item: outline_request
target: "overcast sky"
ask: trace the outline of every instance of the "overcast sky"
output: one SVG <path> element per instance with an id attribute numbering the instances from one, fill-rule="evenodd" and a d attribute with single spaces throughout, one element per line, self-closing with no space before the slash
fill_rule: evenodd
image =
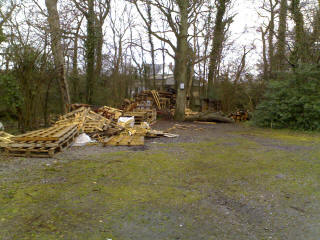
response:
<path id="1" fill-rule="evenodd" d="M 230 29 L 230 40 L 234 40 L 235 45 L 238 47 L 238 51 L 229 52 L 227 57 L 231 59 L 235 58 L 240 57 L 241 51 L 241 47 L 244 45 L 251 45 L 255 40 L 255 45 L 257 45 L 257 49 L 251 52 L 248 61 L 253 67 L 260 58 L 261 47 L 260 34 L 256 31 L 261 23 L 261 19 L 259 19 L 257 12 L 258 7 L 262 4 L 262 0 L 234 0 L 234 4 L 231 12 L 236 14 L 234 21 Z M 125 2 L 122 0 L 113 0 L 114 6 L 121 8 Z M 39 3 L 44 7 L 45 0 L 39 0 Z M 158 53 L 158 62 L 160 62 L 162 57 Z M 174 61 L 168 57 L 168 62 Z M 123 16 L 116 16 L 120 18 Z M 67 0 L 61 0 L 62 2 Z M 139 17 L 137 14 L 137 20 Z"/>

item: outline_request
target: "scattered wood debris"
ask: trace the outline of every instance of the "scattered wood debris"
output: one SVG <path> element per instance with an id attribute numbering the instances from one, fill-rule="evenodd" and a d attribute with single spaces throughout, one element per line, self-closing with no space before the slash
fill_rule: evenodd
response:
<path id="1" fill-rule="evenodd" d="M 132 128 L 126 125 L 122 126 L 114 121 L 124 114 L 121 110 L 108 107 L 99 108 L 96 113 L 89 107 L 79 104 L 73 111 L 62 116 L 56 121 L 52 127 L 45 129 L 34 131 L 16 136 L 12 136 L 4 133 L 0 136 L 0 142 L 3 146 L 7 154 L 11 156 L 32 157 L 52 157 L 57 153 L 70 146 L 74 141 L 77 136 L 81 133 L 85 133 L 105 146 L 115 145 L 113 146 L 138 146 L 144 144 L 144 137 L 158 137 L 162 136 L 171 137 L 175 136 L 163 132 L 152 130 L 149 124 L 156 120 L 156 110 L 139 111 L 128 113 L 124 115 L 136 117 L 137 125 Z M 109 118 L 104 117 L 109 115 Z"/>
<path id="2" fill-rule="evenodd" d="M 175 124 L 175 125 L 167 130 L 167 132 L 171 132 L 177 130 L 187 130 L 200 131 L 205 130 L 204 128 L 200 128 L 195 125 L 189 125 Z"/>
<path id="3" fill-rule="evenodd" d="M 144 136 L 135 135 L 129 136 L 131 135 L 116 135 L 118 136 L 113 136 L 105 140 L 103 143 L 104 146 L 140 146 L 144 145 Z"/>

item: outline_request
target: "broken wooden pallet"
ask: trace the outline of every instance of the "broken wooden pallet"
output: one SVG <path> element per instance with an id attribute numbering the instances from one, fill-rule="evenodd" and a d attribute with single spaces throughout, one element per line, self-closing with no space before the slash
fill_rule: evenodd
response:
<path id="1" fill-rule="evenodd" d="M 106 130 L 109 128 L 111 121 L 104 117 L 92 111 L 90 111 L 88 115 L 86 117 L 85 122 L 83 125 L 83 132 L 90 134 L 89 133 L 101 132 Z"/>
<path id="2" fill-rule="evenodd" d="M 83 125 L 85 124 L 87 117 L 90 111 L 90 108 L 82 107 L 78 109 L 77 109 L 72 112 L 66 114 L 62 116 L 61 115 L 59 119 L 56 123 L 55 121 L 55 125 L 57 125 L 64 126 L 77 124 L 78 125 L 78 129 L 81 130 L 83 129 Z"/>
<path id="3" fill-rule="evenodd" d="M 8 144 L 5 148 L 5 152 L 10 156 L 27 157 L 53 157 L 57 153 L 70 146 L 79 132 L 78 129 L 78 124 L 63 126 L 56 125 L 47 129 L 39 130 L 16 136 L 12 138 L 12 142 Z"/>
<path id="4" fill-rule="evenodd" d="M 160 97 L 158 92 L 154 90 L 151 90 L 152 95 L 159 111 L 160 109 L 161 111 L 162 107 L 160 101 Z"/>
<path id="5" fill-rule="evenodd" d="M 104 146 L 143 146 L 144 144 L 144 138 L 143 136 L 133 135 L 132 136 L 126 135 L 119 135 L 117 136 L 113 136 L 109 138 L 106 139 L 103 143 Z"/>
<path id="6" fill-rule="evenodd" d="M 104 106 L 100 108 L 95 111 L 102 116 L 110 120 L 114 120 L 115 122 L 121 117 L 123 112 L 121 110 L 114 108 L 106 106 Z"/>
<path id="7" fill-rule="evenodd" d="M 0 131 L 0 149 L 5 147 L 5 146 L 11 142 L 12 142 L 11 138 L 14 136 L 3 131 Z"/>
<path id="8" fill-rule="evenodd" d="M 148 122 L 148 115 L 147 111 L 138 111 L 134 112 L 128 112 L 124 113 L 124 117 L 134 117 L 135 123 L 136 124 L 141 124 L 143 122 Z"/>

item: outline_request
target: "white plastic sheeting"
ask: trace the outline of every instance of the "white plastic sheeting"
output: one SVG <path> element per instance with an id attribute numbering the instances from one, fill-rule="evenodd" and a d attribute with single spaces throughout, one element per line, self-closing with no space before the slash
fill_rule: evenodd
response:
<path id="1" fill-rule="evenodd" d="M 84 146 L 88 144 L 89 143 L 91 143 L 96 142 L 90 138 L 87 134 L 83 133 L 79 135 L 75 140 L 72 146 Z"/>
<path id="2" fill-rule="evenodd" d="M 135 123 L 135 121 L 134 117 L 120 117 L 118 120 L 118 124 L 121 126 L 128 128 L 133 128 Z"/>

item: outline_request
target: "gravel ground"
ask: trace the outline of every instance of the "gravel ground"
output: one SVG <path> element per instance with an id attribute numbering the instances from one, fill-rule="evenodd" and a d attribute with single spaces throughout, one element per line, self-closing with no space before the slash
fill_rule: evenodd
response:
<path id="1" fill-rule="evenodd" d="M 320 235 L 320 135 L 280 130 L 257 129 L 241 124 L 176 123 L 171 121 L 158 121 L 152 128 L 165 131 L 179 124 L 184 129 L 174 129 L 170 133 L 179 134 L 177 138 L 158 138 L 146 139 L 144 147 L 103 147 L 99 145 L 80 147 L 72 147 L 50 159 L 40 159 L 8 158 L 0 155 L 0 239 L 6 240 L 17 239 L 109 239 L 116 240 L 137 239 L 141 240 L 204 239 L 233 239 L 238 240 L 259 239 L 318 240 Z"/>

